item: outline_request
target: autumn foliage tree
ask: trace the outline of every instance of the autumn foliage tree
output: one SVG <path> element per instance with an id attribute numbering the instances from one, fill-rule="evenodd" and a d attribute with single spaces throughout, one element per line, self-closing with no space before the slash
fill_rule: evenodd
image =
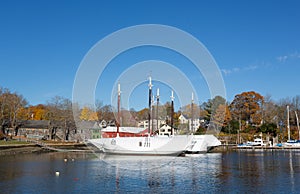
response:
<path id="1" fill-rule="evenodd" d="M 33 120 L 46 120 L 48 119 L 47 116 L 48 109 L 47 108 L 45 105 L 39 104 L 40 105 L 32 106 L 31 106 L 28 108 L 29 118 Z"/>
<path id="2" fill-rule="evenodd" d="M 193 104 L 193 111 L 192 108 L 192 104 L 187 104 L 189 105 L 186 105 L 180 108 L 181 113 L 189 118 L 191 118 L 192 116 L 192 112 L 193 114 L 194 119 L 195 117 L 196 119 L 199 115 L 200 117 L 200 112 L 201 112 L 200 108 L 198 104 Z"/>
<path id="3" fill-rule="evenodd" d="M 228 124 L 231 120 L 232 119 L 231 116 L 228 105 L 226 104 L 220 104 L 216 110 L 214 116 L 214 120 L 213 118 L 214 123 L 218 125 L 219 126 L 224 127 L 228 125 Z"/>
<path id="4" fill-rule="evenodd" d="M 227 100 L 220 96 L 216 96 L 212 99 L 207 100 L 209 101 L 203 103 L 202 106 L 203 108 L 206 112 L 205 119 L 207 120 L 211 120 L 211 118 L 215 113 L 218 108 L 220 108 L 219 105 L 225 105 L 226 101 Z"/>
<path id="5" fill-rule="evenodd" d="M 230 105 L 230 109 L 232 116 L 235 120 L 239 120 L 240 119 L 246 123 L 250 124 L 259 125 L 261 124 L 262 118 L 262 106 L 264 102 L 264 97 L 258 93 L 254 92 L 255 91 L 252 91 L 248 92 L 244 92 L 235 96 L 234 100 L 232 101 Z"/>
<path id="6" fill-rule="evenodd" d="M 110 121 L 115 119 L 113 109 L 114 108 L 110 105 L 106 105 L 102 106 L 98 106 L 96 112 L 97 112 L 97 116 L 99 120 L 101 120 Z"/>
<path id="7" fill-rule="evenodd" d="M 179 126 L 178 119 L 181 113 L 190 118 L 192 114 L 195 119 L 200 117 L 205 120 L 203 127 L 211 127 L 215 129 L 221 127 L 225 133 L 237 133 L 240 128 L 245 129 L 254 129 L 261 132 L 275 135 L 280 132 L 279 128 L 283 130 L 287 125 L 287 106 L 289 106 L 291 133 L 295 134 L 299 122 L 295 115 L 300 115 L 300 96 L 298 95 L 292 98 L 288 97 L 275 102 L 268 96 L 264 97 L 258 93 L 253 91 L 249 91 L 236 95 L 230 105 L 222 96 L 217 96 L 200 105 L 193 104 L 193 111 L 191 104 L 183 107 L 177 112 L 173 113 L 174 122 L 174 126 Z M 47 120 L 49 124 L 49 134 L 55 136 L 56 130 L 62 130 L 65 134 L 66 141 L 69 135 L 75 137 L 77 129 L 75 124 L 75 120 L 98 121 L 106 120 L 107 121 L 114 121 L 116 117 L 116 112 L 111 105 L 104 105 L 99 101 L 96 105 L 96 111 L 89 107 L 82 107 L 73 103 L 67 98 L 56 96 L 46 103 L 33 106 L 29 106 L 25 98 L 21 95 L 8 89 L 0 87 L 0 133 L 6 133 L 8 128 L 15 130 L 16 135 L 23 120 Z M 134 126 L 141 120 L 147 120 L 149 111 L 147 107 L 139 111 L 132 110 L 121 110 L 121 119 L 122 125 L 130 126 Z M 155 119 L 166 120 L 170 125 L 171 109 L 171 102 L 166 102 L 165 104 L 153 105 L 151 115 Z M 74 106 L 76 111 L 73 114 Z"/>
<path id="8" fill-rule="evenodd" d="M 83 109 L 81 111 L 80 118 L 81 120 L 90 121 L 98 121 L 98 119 L 97 112 L 92 110 L 92 109 L 87 107 L 83 107 Z"/>

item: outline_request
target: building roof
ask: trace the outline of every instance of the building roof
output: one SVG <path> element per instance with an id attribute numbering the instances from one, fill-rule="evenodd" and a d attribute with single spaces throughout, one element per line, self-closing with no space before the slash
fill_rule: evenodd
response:
<path id="1" fill-rule="evenodd" d="M 21 128 L 39 128 L 48 129 L 49 125 L 49 121 L 47 120 L 25 120 L 27 121 L 22 121 L 21 124 Z"/>
<path id="2" fill-rule="evenodd" d="M 100 128 L 100 127 L 98 123 L 99 122 L 93 121 L 81 121 L 76 123 L 77 128 L 82 129 L 95 129 Z"/>

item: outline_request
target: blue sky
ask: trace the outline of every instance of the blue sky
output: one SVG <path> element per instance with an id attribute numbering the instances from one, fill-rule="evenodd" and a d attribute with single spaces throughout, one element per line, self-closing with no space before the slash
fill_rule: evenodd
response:
<path id="1" fill-rule="evenodd" d="M 116 31 L 126 27 L 142 24 L 160 24 L 172 26 L 188 32 L 202 42 L 213 56 L 222 72 L 227 94 L 227 100 L 231 101 L 235 95 L 245 91 L 253 90 L 263 95 L 271 95 L 274 100 L 299 95 L 300 71 L 300 1 L 223 1 L 218 1 L 73 1 L 0 1 L 0 86 L 8 88 L 21 94 L 33 105 L 44 103 L 57 95 L 71 98 L 74 79 L 78 68 L 84 56 L 99 40 Z M 106 104 L 110 103 L 110 97 L 112 86 L 123 70 L 140 61 L 147 60 L 160 60 L 172 63 L 187 74 L 196 88 L 200 102 L 204 102 L 210 97 L 206 83 L 202 76 L 195 73 L 190 63 L 185 59 L 170 51 L 157 48 L 140 48 L 124 53 L 116 58 L 105 71 L 100 80 L 104 80 L 102 85 L 97 86 L 96 97 Z M 147 75 L 145 75 L 145 82 L 137 87 L 132 95 L 130 106 L 138 110 L 147 106 L 147 96 L 143 94 L 147 91 Z M 161 87 L 162 102 L 169 101 L 170 92 L 168 86 L 154 82 L 155 87 Z"/>

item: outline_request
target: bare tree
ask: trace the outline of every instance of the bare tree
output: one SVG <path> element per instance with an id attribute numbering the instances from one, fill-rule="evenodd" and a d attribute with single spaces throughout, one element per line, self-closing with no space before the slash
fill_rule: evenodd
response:
<path id="1" fill-rule="evenodd" d="M 11 125 L 13 128 L 15 132 L 15 136 L 17 136 L 19 127 L 20 127 L 20 123 L 17 122 L 17 115 L 21 108 L 25 107 L 28 103 L 23 96 L 16 93 L 14 93 L 10 95 L 9 101 L 10 109 L 11 109 L 10 113 L 10 117 Z"/>
<path id="2" fill-rule="evenodd" d="M 72 106 L 72 102 L 68 99 L 60 96 L 56 96 L 49 101 L 48 100 L 47 107 L 48 111 L 47 115 L 49 122 L 49 131 L 50 137 L 51 139 L 55 138 L 58 129 L 62 130 L 60 131 L 63 135 L 64 140 L 69 140 L 69 135 L 70 135 L 72 131 L 74 135 L 76 132 L 76 127 L 73 115 Z"/>
<path id="3" fill-rule="evenodd" d="M 4 133 L 5 133 L 5 128 L 8 127 L 12 127 L 14 130 L 16 135 L 18 134 L 18 130 L 20 126 L 20 123 L 18 123 L 18 117 L 17 119 L 18 114 L 22 108 L 24 108 L 27 104 L 27 102 L 23 96 L 16 93 L 11 93 L 8 89 L 4 89 L 0 88 L 0 123 L 2 123 L 1 128 Z"/>
<path id="4" fill-rule="evenodd" d="M 270 95 L 266 95 L 264 98 L 263 110 L 262 115 L 263 123 L 271 123 L 278 124 L 279 120 L 278 113 L 277 115 L 278 105 L 272 100 Z"/>
<path id="5" fill-rule="evenodd" d="M 295 111 L 299 111 L 300 109 L 300 95 L 298 95 L 292 98 L 292 104 Z"/>
<path id="6" fill-rule="evenodd" d="M 9 109 L 8 100 L 10 92 L 9 90 L 5 88 L 6 89 L 0 88 L 0 121 L 2 124 L 2 128 L 7 125 L 6 123 L 8 122 L 9 118 Z"/>

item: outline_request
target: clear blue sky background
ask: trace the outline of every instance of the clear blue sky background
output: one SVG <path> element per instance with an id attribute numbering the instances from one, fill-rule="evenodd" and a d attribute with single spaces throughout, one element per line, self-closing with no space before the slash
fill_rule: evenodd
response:
<path id="1" fill-rule="evenodd" d="M 44 103 L 57 95 L 71 98 L 74 78 L 81 61 L 90 48 L 100 40 L 114 31 L 133 25 L 144 24 L 161 24 L 173 26 L 190 33 L 202 42 L 214 57 L 222 72 L 227 92 L 227 100 L 231 101 L 235 95 L 245 91 L 253 90 L 263 95 L 271 95 L 274 100 L 299 95 L 300 67 L 300 1 L 279 1 L 275 0 L 255 1 L 124 1 L 20 1 L 0 1 L 0 86 L 8 88 L 21 94 L 33 105 Z M 138 51 L 129 53 L 123 58 L 116 59 L 115 63 L 124 63 L 129 66 L 135 61 L 157 59 L 176 63 L 177 57 L 168 58 L 169 54 L 145 48 Z M 119 76 L 115 68 L 108 69 L 105 77 L 107 84 L 105 89 L 97 91 L 97 98 L 101 100 L 106 104 L 110 102 L 111 82 Z M 203 102 L 210 98 L 205 81 L 202 77 L 196 75 L 191 77 L 193 83 L 198 83 L 199 101 Z M 132 101 L 132 105 L 136 110 L 147 106 L 147 97 Z M 186 68 L 186 73 L 192 73 L 192 69 Z M 165 96 L 169 96 L 170 91 L 165 91 Z M 146 83 L 140 87 L 147 88 Z M 139 93 L 139 88 L 133 97 Z M 164 101 L 169 101 L 165 97 Z"/>

